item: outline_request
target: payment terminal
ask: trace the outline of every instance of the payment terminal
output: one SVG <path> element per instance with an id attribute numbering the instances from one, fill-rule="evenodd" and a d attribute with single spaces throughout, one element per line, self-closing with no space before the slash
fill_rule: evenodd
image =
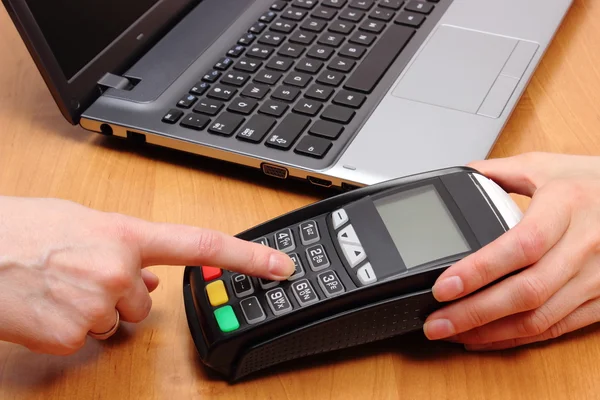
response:
<path id="1" fill-rule="evenodd" d="M 431 289 L 436 279 L 447 267 L 496 239 L 520 220 L 521 212 L 508 194 L 492 181 L 472 169 L 460 167 L 435 171 L 389 181 L 338 195 L 279 217 L 239 234 L 239 238 L 260 243 L 287 253 L 297 266 L 294 273 L 287 281 L 276 282 L 228 272 L 214 266 L 189 266 L 184 271 L 184 299 L 189 328 L 202 362 L 232 381 L 266 368 L 299 358 L 367 343 L 421 329 L 427 316 L 441 306 L 433 297 Z"/>

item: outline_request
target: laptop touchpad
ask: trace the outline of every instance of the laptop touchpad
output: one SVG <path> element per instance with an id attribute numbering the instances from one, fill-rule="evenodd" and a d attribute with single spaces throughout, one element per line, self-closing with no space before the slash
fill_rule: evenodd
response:
<path id="1" fill-rule="evenodd" d="M 517 39 L 449 26 L 441 26 L 426 45 L 393 91 L 393 96 L 477 114 L 489 93 L 502 92 L 501 96 L 508 100 L 520 78 L 512 77 L 508 81 L 508 87 L 501 90 L 491 90 L 520 41 Z M 532 51 L 526 51 L 526 63 L 522 68 L 524 73 L 538 45 L 534 47 L 526 46 Z M 506 86 L 506 80 L 502 78 L 502 84 Z"/>

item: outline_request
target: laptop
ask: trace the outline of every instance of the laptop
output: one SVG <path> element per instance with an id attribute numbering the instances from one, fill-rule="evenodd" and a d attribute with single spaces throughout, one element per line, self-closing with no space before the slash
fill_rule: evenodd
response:
<path id="1" fill-rule="evenodd" d="M 572 0 L 129 0 L 2 0 L 66 120 L 90 131 L 188 152 L 262 170 L 269 176 L 307 180 L 318 186 L 353 188 L 428 170 L 463 164 L 487 157 L 571 5 Z"/>

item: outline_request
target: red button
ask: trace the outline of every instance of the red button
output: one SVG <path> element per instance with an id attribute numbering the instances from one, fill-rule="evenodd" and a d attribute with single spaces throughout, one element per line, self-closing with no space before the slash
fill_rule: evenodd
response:
<path id="1" fill-rule="evenodd" d="M 222 270 L 219 268 L 215 267 L 203 266 L 202 269 L 203 276 L 205 281 L 210 281 L 220 277 L 222 274 Z"/>

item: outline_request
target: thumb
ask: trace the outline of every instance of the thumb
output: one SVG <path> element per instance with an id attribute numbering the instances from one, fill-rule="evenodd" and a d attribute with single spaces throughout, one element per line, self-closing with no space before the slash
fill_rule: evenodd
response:
<path id="1" fill-rule="evenodd" d="M 138 248 L 143 267 L 155 265 L 213 266 L 253 276 L 274 280 L 280 280 L 287 279 L 295 270 L 293 261 L 284 253 L 260 244 L 245 241 L 217 231 L 182 225 L 154 223 L 127 217 L 124 228 L 127 238 L 131 240 Z"/>

